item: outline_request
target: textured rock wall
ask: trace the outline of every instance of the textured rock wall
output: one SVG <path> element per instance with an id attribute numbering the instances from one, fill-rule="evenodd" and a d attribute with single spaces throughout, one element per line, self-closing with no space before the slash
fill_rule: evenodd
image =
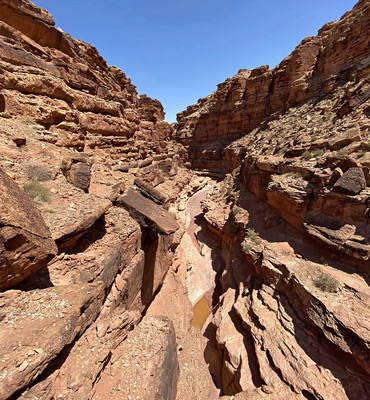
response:
<path id="1" fill-rule="evenodd" d="M 306 398 L 366 399 L 369 395 L 370 380 L 368 354 L 369 327 L 366 310 L 369 302 L 367 273 L 355 272 L 344 257 L 333 259 L 333 252 L 326 251 L 324 246 L 318 246 L 284 222 L 275 211 L 244 188 L 244 184 L 236 173 L 218 184 L 203 205 L 204 214 L 211 230 L 218 235 L 222 243 L 222 256 L 226 265 L 218 275 L 215 305 L 204 329 L 204 335 L 209 339 L 205 354 L 211 373 L 224 395 L 240 394 L 241 399 L 250 399 L 253 393 L 259 398 L 280 398 L 284 396 L 290 399 Z M 323 277 L 334 282 L 336 286 L 331 291 L 316 283 Z M 296 206 L 302 202 L 297 197 Z"/>
<path id="2" fill-rule="evenodd" d="M 179 140 L 189 148 L 189 155 L 195 167 L 204 168 L 213 168 L 212 159 L 219 159 L 225 144 L 251 131 L 275 113 L 285 111 L 294 106 L 300 105 L 312 99 L 324 98 L 351 80 L 358 82 L 369 75 L 370 58 L 368 33 L 370 25 L 370 5 L 368 0 L 361 0 L 355 6 L 352 11 L 348 12 L 338 21 L 327 24 L 320 29 L 317 36 L 304 39 L 297 48 L 274 69 L 264 66 L 251 70 L 242 69 L 233 77 L 218 85 L 217 90 L 194 105 L 190 106 L 184 111 L 178 114 L 178 125 L 175 133 Z M 348 91 L 341 99 L 342 113 L 347 113 L 357 106 L 356 101 L 350 102 Z M 363 94 L 361 101 L 369 94 Z"/>
<path id="3" fill-rule="evenodd" d="M 0 210 L 0 358 L 0 399 L 18 398 L 29 399 L 86 399 L 91 397 L 110 359 L 114 364 L 130 346 L 124 339 L 141 321 L 144 311 L 154 298 L 168 271 L 177 242 L 178 225 L 162 204 L 178 193 L 188 180 L 188 174 L 181 166 L 181 145 L 169 140 L 172 129 L 164 120 L 163 107 L 159 102 L 144 95 L 139 96 L 128 78 L 118 68 L 108 66 L 93 46 L 72 38 L 60 29 L 56 29 L 51 15 L 26 0 L 6 0 L 0 2 L 0 167 Z M 145 333 L 149 345 L 155 343 L 154 354 L 141 369 L 152 375 L 144 398 L 150 392 L 157 398 L 175 399 L 178 374 L 176 339 L 171 322 L 152 317 Z M 133 192 L 138 203 L 126 207 L 121 200 Z M 112 397 L 103 390 L 103 399 Z"/>
<path id="4" fill-rule="evenodd" d="M 55 28 L 52 16 L 45 11 L 36 7 L 27 0 L 0 2 L 0 95 L 1 111 L 11 117 L 36 122 L 44 127 L 46 141 L 54 143 L 58 146 L 69 147 L 91 155 L 104 157 L 112 163 L 124 163 L 133 160 L 145 159 L 157 154 L 166 152 L 167 156 L 171 157 L 171 145 L 166 141 L 171 133 L 171 126 L 163 121 L 164 117 L 163 107 L 159 102 L 144 95 L 138 96 L 135 87 L 122 71 L 115 67 L 109 66 L 93 46 L 72 38 L 60 29 Z"/>

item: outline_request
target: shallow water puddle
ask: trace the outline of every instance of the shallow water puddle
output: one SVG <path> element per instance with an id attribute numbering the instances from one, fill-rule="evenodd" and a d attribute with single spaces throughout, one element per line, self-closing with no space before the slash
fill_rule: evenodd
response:
<path id="1" fill-rule="evenodd" d="M 193 319 L 191 323 L 191 326 L 197 326 L 201 329 L 212 310 L 210 308 L 208 305 L 207 301 L 203 298 L 196 303 L 196 304 L 193 309 Z"/>

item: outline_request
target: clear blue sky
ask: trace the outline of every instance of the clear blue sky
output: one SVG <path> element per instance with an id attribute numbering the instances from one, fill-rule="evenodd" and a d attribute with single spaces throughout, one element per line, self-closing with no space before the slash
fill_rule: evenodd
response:
<path id="1" fill-rule="evenodd" d="M 340 18 L 343 13 L 353 7 L 355 0 L 171 0 L 33 0 L 37 5 L 46 9 L 54 16 L 57 26 L 77 38 L 94 45 L 109 64 L 118 66 L 129 76 L 140 94 L 146 94 L 161 101 L 167 114 L 165 119 L 174 123 L 177 113 L 215 90 L 217 84 L 234 75 L 241 68 L 252 68 L 266 64 L 273 67 L 289 54 L 304 37 L 314 35 L 324 23 Z"/>

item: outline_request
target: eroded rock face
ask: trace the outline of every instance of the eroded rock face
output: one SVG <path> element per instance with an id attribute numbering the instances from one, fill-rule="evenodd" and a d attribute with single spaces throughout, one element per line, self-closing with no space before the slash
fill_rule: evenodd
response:
<path id="1" fill-rule="evenodd" d="M 362 313 L 353 313 L 353 309 L 359 310 L 368 307 L 368 281 L 366 273 L 353 274 L 353 269 L 348 268 L 347 260 L 334 261 L 331 254 L 306 239 L 282 220 L 276 224 L 265 224 L 264 218 L 269 214 L 269 206 L 247 192 L 235 174 L 234 180 L 230 179 L 220 183 L 203 205 L 205 217 L 211 228 L 222 240 L 222 256 L 226 264 L 219 283 L 221 294 L 204 333 L 209 340 L 205 353 L 212 375 L 218 379 L 223 394 L 234 395 L 240 392 L 237 398 L 301 398 L 331 398 L 346 399 L 365 398 L 369 397 L 368 329 Z M 354 236 L 356 228 L 346 224 L 332 239 L 342 243 Z M 232 241 L 226 232 L 239 231 Z M 225 219 L 220 211 L 229 209 L 229 217 Z M 330 291 L 324 286 L 327 281 L 333 285 Z"/>
<path id="2" fill-rule="evenodd" d="M 338 21 L 327 24 L 320 29 L 317 36 L 305 38 L 292 53 L 273 69 L 264 66 L 251 70 L 242 69 L 233 77 L 218 85 L 217 90 L 208 96 L 199 100 L 197 104 L 189 106 L 186 110 L 178 114 L 178 122 L 175 134 L 187 148 L 193 167 L 224 172 L 236 167 L 225 148 L 228 143 L 249 133 L 261 124 L 260 135 L 251 138 L 248 148 L 249 152 L 253 147 L 258 151 L 274 151 L 275 145 L 281 145 L 276 151 L 286 152 L 296 145 L 303 144 L 302 137 L 304 125 L 312 121 L 311 131 L 317 131 L 309 136 L 322 137 L 321 126 L 336 115 L 341 119 L 355 110 L 370 97 L 369 84 L 369 51 L 368 47 L 369 11 L 368 1 L 361 0 Z M 332 98 L 339 89 L 340 92 L 329 106 L 328 100 L 319 105 L 322 121 L 315 125 L 312 116 L 307 120 L 297 120 L 297 128 L 288 134 L 287 129 L 283 129 L 283 121 L 278 122 L 280 129 L 276 134 L 269 137 L 265 147 L 261 136 L 267 136 L 271 124 L 282 113 L 290 109 L 294 111 L 303 105 L 307 106 L 311 99 Z M 335 151 L 361 139 L 359 130 L 351 128 L 350 132 L 337 133 L 330 138 L 330 148 Z M 294 143 L 289 143 L 289 148 L 282 146 L 295 139 Z M 343 89 L 343 81 L 348 85 Z"/>
<path id="3" fill-rule="evenodd" d="M 168 157 L 174 156 L 175 143 L 166 141 L 171 133 L 171 125 L 165 122 L 163 108 L 160 102 L 144 95 L 138 96 L 135 87 L 122 71 L 115 67 L 108 66 L 94 47 L 79 40 L 72 39 L 69 35 L 55 28 L 52 16 L 45 11 L 24 0 L 2 2 L 0 6 L 0 84 L 1 112 L 12 118 L 23 120 L 32 115 L 32 119 L 44 127 L 48 140 L 58 146 L 84 151 L 87 155 L 117 164 L 122 164 L 147 158 L 165 151 Z M 87 191 L 89 178 L 86 165 L 77 166 L 73 164 L 70 179 L 76 182 L 78 186 Z"/>
<path id="4" fill-rule="evenodd" d="M 27 292 L 17 291 L 8 291 L 0 296 L 2 314 L 0 339 L 2 364 L 1 368 L 0 399 L 5 400 L 13 394 L 33 382 L 56 356 L 92 323 L 98 314 L 103 300 L 102 283 L 96 284 L 61 286 L 56 288 L 52 288 Z"/>
<path id="5" fill-rule="evenodd" d="M 251 71 L 243 70 L 220 85 L 215 92 L 180 114 L 176 134 L 165 120 L 162 104 L 138 92 L 119 68 L 107 66 L 94 47 L 75 39 L 55 28 L 52 16 L 25 0 L 3 0 L 0 5 L 0 164 L 13 180 L 0 170 L 4 196 L 0 200 L 0 258 L 5 266 L 3 290 L 21 281 L 19 286 L 0 295 L 0 399 L 7 399 L 11 396 L 26 400 L 131 398 L 181 400 L 216 398 L 223 395 L 230 399 L 366 399 L 370 397 L 368 264 L 370 259 L 369 214 L 369 116 L 369 1 L 362 0 L 338 22 L 326 24 L 315 38 L 307 38 L 273 70 L 263 66 Z M 38 178 L 51 194 L 47 202 L 34 205 L 18 187 L 30 182 L 29 167 L 36 164 L 43 171 Z M 192 172 L 184 168 L 185 150 L 173 137 L 186 146 L 193 166 L 224 179 L 209 186 L 209 196 L 195 195 L 188 211 L 187 198 L 206 184 L 207 178 L 194 177 Z M 202 331 L 190 327 L 192 305 L 203 295 L 211 311 Z M 202 264 L 207 256 L 213 272 L 196 275 L 196 263 Z M 187 231 L 173 263 L 173 255 L 182 235 L 182 223 Z M 186 247 L 187 240 L 193 242 L 193 252 Z"/>
<path id="6" fill-rule="evenodd" d="M 188 180 L 191 173 L 182 168 L 184 153 L 181 145 L 171 140 L 172 126 L 164 121 L 164 111 L 159 101 L 137 93 L 129 78 L 117 68 L 108 66 L 93 46 L 74 39 L 60 29 L 56 29 L 51 15 L 26 0 L 8 0 L 0 3 L 0 165 L 11 178 L 0 170 L 2 195 L 0 201 L 0 291 L 18 284 L 17 291 L 4 291 L 4 301 L 0 299 L 0 321 L 3 325 L 0 346 L 2 355 L 0 398 L 8 399 L 11 395 L 25 399 L 85 399 L 90 398 L 112 355 L 120 356 L 116 350 L 140 322 L 145 308 L 151 303 L 171 264 L 176 241 L 177 222 L 162 205 L 167 199 L 164 193 L 175 197 Z M 156 397 L 175 399 L 178 370 L 176 352 L 176 338 L 170 322 L 158 319 L 150 326 L 150 337 L 154 341 L 160 337 L 162 355 L 158 355 L 152 371 L 162 368 L 164 372 L 150 379 L 147 394 L 156 389 Z M 151 206 L 143 215 L 133 214 L 118 206 L 117 199 L 129 193 L 136 181 Z M 49 195 L 34 204 L 18 186 L 29 184 L 33 179 Z M 40 173 L 30 176 L 32 168 Z"/>
<path id="7" fill-rule="evenodd" d="M 153 399 L 176 400 L 177 384 L 179 373 L 175 332 L 172 323 L 165 317 L 146 317 L 135 331 L 131 332 L 127 341 L 122 343 L 113 354 L 108 367 L 104 372 L 94 390 L 92 399 L 97 400 L 116 398 L 133 398 L 137 397 L 149 400 Z"/>
<path id="8" fill-rule="evenodd" d="M 34 203 L 22 189 L 0 168 L 0 284 L 0 291 L 14 286 L 18 283 L 46 265 L 55 255 L 57 251 L 55 243 L 40 213 Z"/>

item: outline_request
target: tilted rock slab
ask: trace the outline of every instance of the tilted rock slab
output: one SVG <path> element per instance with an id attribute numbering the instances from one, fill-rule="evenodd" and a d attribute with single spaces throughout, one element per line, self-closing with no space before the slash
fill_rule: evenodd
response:
<path id="1" fill-rule="evenodd" d="M 135 219 L 143 226 L 150 225 L 159 232 L 165 234 L 170 234 L 175 232 L 179 227 L 174 217 L 170 214 L 162 207 L 145 197 L 137 191 L 131 189 L 128 193 L 118 199 L 118 204 L 126 208 Z"/>
<path id="2" fill-rule="evenodd" d="M 47 264 L 57 252 L 57 248 L 48 228 L 46 226 L 40 213 L 33 202 L 27 195 L 4 171 L 0 169 L 0 290 L 10 288 L 29 276 Z"/>
<path id="3" fill-rule="evenodd" d="M 103 299 L 102 282 L 92 284 L 63 286 L 25 292 L 12 290 L 0 295 L 1 316 L 0 327 L 0 357 L 2 361 L 0 368 L 0 399 L 4 400 L 16 392 L 33 382 L 56 356 L 94 321 L 100 309 Z"/>
<path id="4" fill-rule="evenodd" d="M 175 400 L 177 392 L 177 382 L 179 375 L 179 370 L 175 330 L 171 321 L 164 317 L 146 317 L 135 330 L 130 333 L 128 337 L 113 353 L 111 358 L 100 379 L 91 398 L 93 400 L 118 399 Z"/>

